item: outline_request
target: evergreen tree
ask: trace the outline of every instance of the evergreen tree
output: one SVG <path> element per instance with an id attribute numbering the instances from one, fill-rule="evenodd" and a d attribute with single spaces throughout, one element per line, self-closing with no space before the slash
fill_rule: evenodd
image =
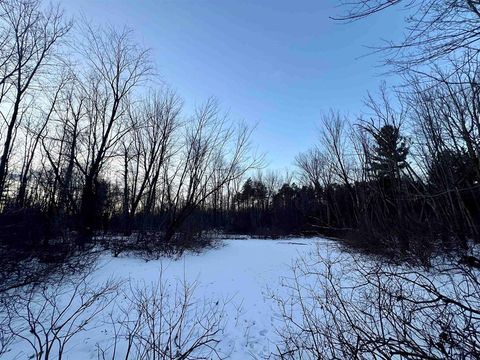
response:
<path id="1" fill-rule="evenodd" d="M 407 166 L 406 160 L 409 150 L 406 139 L 401 135 L 399 127 L 389 124 L 383 126 L 380 130 L 372 133 L 376 143 L 371 159 L 371 163 L 370 170 L 377 179 L 382 180 L 388 180 L 393 181 L 399 178 L 402 170 Z"/>

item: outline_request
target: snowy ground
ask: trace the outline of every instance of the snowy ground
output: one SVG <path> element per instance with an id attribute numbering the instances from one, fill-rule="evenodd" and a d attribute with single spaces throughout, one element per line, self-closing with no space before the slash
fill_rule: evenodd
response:
<path id="1" fill-rule="evenodd" d="M 280 277 L 289 275 L 290 265 L 301 255 L 315 250 L 318 245 L 327 252 L 336 251 L 336 245 L 327 239 L 310 239 L 262 240 L 224 240 L 223 245 L 217 249 L 212 249 L 200 254 L 187 254 L 178 260 L 164 259 L 147 262 L 141 258 L 131 257 L 114 258 L 108 254 L 101 256 L 94 278 L 100 282 L 113 276 L 117 279 L 130 279 L 134 281 L 154 282 L 163 268 L 163 277 L 173 281 L 185 279 L 189 282 L 199 282 L 194 295 L 198 298 L 226 300 L 227 325 L 218 348 L 221 354 L 231 359 L 258 359 L 266 357 L 275 349 L 275 323 L 278 319 L 273 301 L 269 299 L 269 291 L 281 291 Z M 106 341 L 105 331 L 97 329 L 80 333 L 69 344 L 70 350 L 63 356 L 67 359 L 97 359 L 96 344 Z M 28 358 L 32 353 L 25 342 L 20 341 L 14 344 L 11 351 L 4 355 L 6 359 L 19 359 Z"/>

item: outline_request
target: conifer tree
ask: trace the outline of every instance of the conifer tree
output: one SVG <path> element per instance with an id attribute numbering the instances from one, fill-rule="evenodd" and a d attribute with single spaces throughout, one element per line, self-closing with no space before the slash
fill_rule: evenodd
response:
<path id="1" fill-rule="evenodd" d="M 372 134 L 376 143 L 373 150 L 371 161 L 370 170 L 377 179 L 394 181 L 399 179 L 401 175 L 401 171 L 408 165 L 406 159 L 409 152 L 409 148 L 406 139 L 400 133 L 400 129 L 398 126 L 387 124 L 382 127 L 376 132 L 372 132 Z"/>

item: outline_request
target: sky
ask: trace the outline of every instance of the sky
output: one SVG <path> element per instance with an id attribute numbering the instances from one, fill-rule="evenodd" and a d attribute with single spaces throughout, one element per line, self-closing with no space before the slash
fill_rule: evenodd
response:
<path id="1" fill-rule="evenodd" d="M 139 42 L 152 49 L 152 56 L 161 81 L 176 90 L 184 100 L 187 112 L 211 97 L 215 97 L 233 120 L 243 120 L 256 127 L 251 140 L 260 153 L 265 153 L 269 168 L 281 170 L 292 165 L 296 154 L 306 150 L 316 142 L 320 117 L 331 109 L 338 110 L 354 119 L 364 108 L 363 102 L 368 91 L 375 93 L 384 80 L 390 86 L 399 80 L 393 75 L 384 75 L 385 69 L 379 67 L 379 55 L 371 55 L 368 47 L 379 45 L 382 39 L 397 39 L 402 34 L 404 14 L 394 8 L 364 20 L 346 24 L 330 19 L 343 11 L 338 6 L 340 0 L 273 1 L 253 0 L 60 0 L 61 4 L 68 16 L 83 16 L 97 24 L 118 27 L 126 26 L 134 30 Z"/>

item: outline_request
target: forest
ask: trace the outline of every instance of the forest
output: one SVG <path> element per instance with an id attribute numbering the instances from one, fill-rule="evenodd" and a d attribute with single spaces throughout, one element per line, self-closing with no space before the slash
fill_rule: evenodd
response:
<path id="1" fill-rule="evenodd" d="M 252 128 L 229 118 L 214 98 L 208 98 L 189 115 L 182 108 L 183 101 L 180 95 L 154 81 L 156 74 L 149 51 L 135 42 L 132 32 L 68 20 L 57 6 L 46 7 L 38 1 L 3 1 L 1 23 L 1 159 L 0 163 L 1 241 L 3 248 L 52 253 L 52 247 L 65 254 L 89 243 L 96 234 L 137 234 L 139 241 L 150 243 L 155 247 L 184 247 L 211 230 L 266 236 L 321 234 L 345 239 L 356 246 L 425 258 L 439 249 L 466 249 L 470 240 L 478 239 L 480 170 L 479 151 L 480 126 L 479 117 L 480 88 L 477 82 L 479 65 L 475 51 L 467 48 L 460 56 L 449 56 L 445 68 L 429 66 L 423 75 L 409 74 L 403 91 L 393 91 L 383 87 L 365 100 L 369 110 L 353 118 L 342 114 L 341 109 L 324 114 L 320 122 L 317 142 L 296 157 L 289 173 L 268 170 L 263 154 L 258 154 L 251 140 Z"/>
<path id="2" fill-rule="evenodd" d="M 350 358 L 473 359 L 479 357 L 478 284 L 480 225 L 480 34 L 480 5 L 479 1 L 423 0 L 416 1 L 358 0 L 341 2 L 341 14 L 332 19 L 347 28 L 351 22 L 368 20 L 400 5 L 416 14 L 406 19 L 406 37 L 399 43 L 387 43 L 373 52 L 381 54 L 386 71 L 402 74 L 402 86 L 383 86 L 365 95 L 365 111 L 353 115 L 336 108 L 324 113 L 319 120 L 316 141 L 292 159 L 290 168 L 283 171 L 269 169 L 268 155 L 259 152 L 253 138 L 256 128 L 232 118 L 216 98 L 208 96 L 191 111 L 181 93 L 162 83 L 150 49 L 141 44 L 133 29 L 112 27 L 66 16 L 60 5 L 40 0 L 0 0 L 0 263 L 0 298 L 30 286 L 17 300 L 29 310 L 35 295 L 56 309 L 60 288 L 50 293 L 42 281 L 81 273 L 95 253 L 108 250 L 115 258 L 137 253 L 147 261 L 210 248 L 219 236 L 242 235 L 265 239 L 321 237 L 331 239 L 353 252 L 380 259 L 382 266 L 369 267 L 355 257 L 354 275 L 366 279 L 359 299 L 353 289 L 351 298 L 342 297 L 348 281 L 336 283 L 332 278 L 336 264 L 319 256 L 314 262 L 297 262 L 294 283 L 285 285 L 294 292 L 290 302 L 274 295 L 285 323 L 277 358 Z M 110 305 L 108 297 L 118 292 L 119 284 L 108 283 L 94 292 L 87 291 L 90 280 L 85 276 L 67 283 L 83 301 L 75 314 L 75 319 L 99 299 L 105 302 L 93 311 L 87 322 Z M 138 311 L 137 325 L 149 323 L 148 311 L 167 311 L 168 305 L 158 303 L 166 290 L 158 284 L 159 294 L 137 288 L 130 299 Z M 440 256 L 451 257 L 464 282 L 451 277 L 452 294 L 422 272 L 436 266 Z M 129 328 L 129 339 L 147 352 L 129 358 L 187 359 L 197 347 L 181 353 L 158 356 L 138 328 Z M 213 346 L 222 320 L 210 307 L 203 315 L 210 325 L 200 342 L 189 337 L 200 348 Z M 0 319 L 0 354 L 7 349 L 13 329 L 10 315 Z M 315 311 L 300 310 L 304 324 L 290 318 L 296 300 L 304 301 L 306 295 Z M 188 302 L 191 288 L 186 286 L 177 299 L 172 316 Z M 423 271 L 409 269 L 408 276 L 389 267 L 393 264 L 424 266 Z M 318 288 L 301 288 L 301 277 L 316 275 Z M 408 318 L 417 313 L 424 321 L 418 329 Z M 187 327 L 187 312 L 179 313 L 178 323 Z M 12 314 L 21 314 L 22 305 L 9 304 Z M 36 352 L 36 359 L 49 359 L 43 347 Z M 364 331 L 358 324 L 370 320 L 373 324 Z M 325 318 L 314 312 L 322 307 L 327 312 Z M 123 315 L 134 316 L 126 307 Z M 432 319 L 432 329 L 423 327 Z M 171 342 L 173 328 L 167 331 Z"/>

